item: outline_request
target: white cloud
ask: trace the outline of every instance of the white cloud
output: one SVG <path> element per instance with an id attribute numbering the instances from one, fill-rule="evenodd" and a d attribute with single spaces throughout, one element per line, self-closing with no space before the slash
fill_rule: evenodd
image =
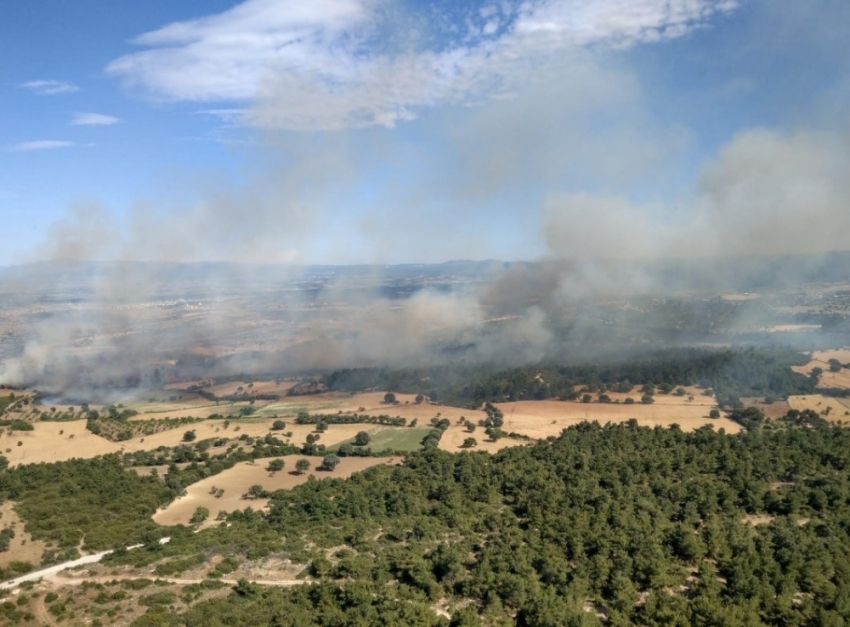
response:
<path id="1" fill-rule="evenodd" d="M 12 146 L 11 150 L 15 152 L 22 152 L 46 150 L 70 147 L 74 145 L 74 143 L 70 141 L 58 140 L 37 140 L 33 141 L 21 142 Z"/>
<path id="2" fill-rule="evenodd" d="M 113 125 L 119 122 L 119 118 L 109 115 L 94 113 L 79 113 L 74 116 L 72 123 L 74 125 L 98 126 Z"/>
<path id="3" fill-rule="evenodd" d="M 227 12 L 191 21 L 177 22 L 138 37 L 136 43 L 149 49 L 123 56 L 107 65 L 107 72 L 168 99 L 199 101 L 247 101 L 258 98 L 260 102 L 249 120 L 255 124 L 287 129 L 312 130 L 392 124 L 415 116 L 419 108 L 446 103 L 470 104 L 510 91 L 542 62 L 569 46 L 604 45 L 621 47 L 683 36 L 718 13 L 736 8 L 734 0 L 528 0 L 504 10 L 505 26 L 493 22 L 494 11 L 472 11 L 460 38 L 444 33 L 443 40 L 456 42 L 431 50 L 383 52 L 377 34 L 398 26 L 382 24 L 381 0 L 318 0 L 306 3 L 295 0 L 247 0 Z M 500 27 L 502 34 L 491 38 Z"/>
<path id="4" fill-rule="evenodd" d="M 19 88 L 27 89 L 38 95 L 55 95 L 71 93 L 79 91 L 79 87 L 72 83 L 63 81 L 49 80 L 34 80 L 20 84 Z"/>

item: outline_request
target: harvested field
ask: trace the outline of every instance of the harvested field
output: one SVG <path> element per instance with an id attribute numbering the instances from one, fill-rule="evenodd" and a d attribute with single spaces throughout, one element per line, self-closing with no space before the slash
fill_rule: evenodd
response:
<path id="1" fill-rule="evenodd" d="M 37 565 L 41 562 L 41 557 L 46 545 L 43 541 L 33 541 L 24 530 L 24 525 L 15 511 L 13 502 L 8 501 L 0 505 L 0 529 L 12 528 L 16 536 L 10 540 L 8 550 L 0 553 L 0 567 L 4 568 L 14 561 L 27 562 Z"/>
<path id="2" fill-rule="evenodd" d="M 152 450 L 160 446 L 173 447 L 180 444 L 186 431 L 196 431 L 196 441 L 218 437 L 237 438 L 243 434 L 253 437 L 262 437 L 269 433 L 284 441 L 299 445 L 305 442 L 308 434 L 315 432 L 314 425 L 300 425 L 290 424 L 282 431 L 271 431 L 272 420 L 252 421 L 230 420 L 230 426 L 225 429 L 224 421 L 214 420 L 183 426 L 151 435 L 133 439 L 113 444 L 119 449 L 125 452 Z M 330 446 L 354 437 L 357 432 L 364 430 L 364 425 L 331 425 L 325 433 L 320 434 L 319 443 Z M 292 432 L 292 437 L 288 439 L 283 436 L 283 432 Z"/>
<path id="3" fill-rule="evenodd" d="M 740 399 L 742 403 L 745 407 L 755 407 L 762 411 L 766 417 L 773 419 L 777 419 L 786 415 L 791 408 L 787 401 L 777 401 L 770 403 L 765 403 L 762 398 L 745 397 Z"/>
<path id="4" fill-rule="evenodd" d="M 808 409 L 813 410 L 826 419 L 836 423 L 846 423 L 850 424 L 850 399 L 827 397 L 820 395 L 808 395 L 804 396 L 789 396 L 788 403 L 791 408 L 801 411 Z"/>
<path id="5" fill-rule="evenodd" d="M 11 433 L 9 428 L 0 429 L 0 453 L 8 459 L 11 466 L 26 464 L 44 463 L 64 461 L 74 458 L 90 458 L 119 451 L 120 447 L 116 444 L 93 434 L 86 430 L 86 420 L 69 422 L 34 422 L 34 431 L 15 431 Z"/>
<path id="6" fill-rule="evenodd" d="M 289 489 L 307 482 L 309 477 L 324 478 L 345 478 L 356 472 L 380 464 L 396 464 L 400 462 L 400 458 L 343 458 L 333 472 L 318 471 L 314 468 L 322 463 L 320 457 L 309 458 L 312 468 L 303 475 L 292 474 L 296 461 L 304 456 L 285 456 L 285 470 L 271 474 L 266 469 L 269 460 L 259 460 L 255 462 L 243 462 L 224 472 L 189 486 L 187 495 L 178 499 L 152 517 L 160 525 L 188 524 L 196 508 L 200 506 L 208 508 L 213 519 L 219 511 L 231 511 L 240 510 L 250 507 L 256 510 L 266 508 L 268 499 L 242 499 L 241 495 L 247 492 L 252 485 L 262 485 L 265 490 L 270 491 Z M 224 489 L 223 497 L 215 498 L 210 492 L 213 487 Z M 215 520 L 210 520 L 207 525 L 215 524 Z"/>
<path id="7" fill-rule="evenodd" d="M 735 433 L 741 430 L 741 426 L 725 417 L 710 419 L 708 415 L 711 406 L 694 402 L 689 403 L 681 397 L 656 396 L 656 402 L 650 405 L 638 403 L 630 405 L 619 403 L 589 403 L 554 401 L 524 401 L 496 404 L 505 416 L 503 430 L 521 433 L 534 438 L 543 438 L 559 434 L 563 428 L 585 421 L 597 421 L 602 424 L 624 422 L 634 417 L 643 426 L 669 426 L 676 423 L 685 431 L 691 431 L 706 425 L 711 425 L 716 429 L 724 428 L 728 433 Z M 679 399 L 679 404 L 661 402 L 661 399 Z"/>
<path id="8" fill-rule="evenodd" d="M 459 425 L 453 424 L 444 433 L 439 443 L 439 448 L 446 451 L 454 453 L 460 452 L 464 450 L 481 451 L 485 451 L 489 453 L 495 453 L 504 448 L 525 445 L 532 443 L 531 441 L 508 438 L 502 438 L 497 441 L 491 441 L 485 433 L 483 428 L 479 427 L 472 433 L 468 432 L 466 428 Z M 467 449 L 461 448 L 464 440 L 471 437 L 477 441 L 477 445 L 473 448 Z"/>
<path id="9" fill-rule="evenodd" d="M 842 364 L 850 364 L 850 349 L 845 348 L 825 351 L 815 351 L 812 355 L 812 360 L 808 363 L 802 366 L 793 366 L 792 370 L 801 374 L 808 376 L 814 368 L 818 367 L 823 370 L 818 383 L 818 388 L 850 388 L 850 369 L 843 368 L 838 372 L 830 372 L 829 359 L 836 359 Z"/>

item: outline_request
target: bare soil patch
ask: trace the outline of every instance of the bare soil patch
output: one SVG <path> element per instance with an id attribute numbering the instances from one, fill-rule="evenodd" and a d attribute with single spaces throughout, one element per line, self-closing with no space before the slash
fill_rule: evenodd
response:
<path id="1" fill-rule="evenodd" d="M 268 491 L 288 489 L 307 482 L 309 477 L 324 478 L 345 478 L 358 471 L 380 464 L 400 464 L 400 458 L 342 458 L 338 466 L 331 472 L 317 471 L 315 467 L 321 464 L 321 457 L 308 458 L 312 466 L 310 470 L 302 475 L 292 474 L 297 460 L 304 456 L 285 456 L 285 470 L 270 474 L 266 469 L 269 460 L 258 460 L 254 462 L 243 462 L 224 472 L 189 486 L 186 496 L 180 498 L 173 502 L 166 508 L 155 513 L 152 520 L 161 525 L 188 524 L 197 507 L 202 506 L 209 509 L 212 520 L 221 511 L 231 511 L 240 510 L 250 507 L 256 510 L 265 508 L 268 504 L 268 499 L 241 499 L 242 495 L 248 492 L 250 487 L 258 484 Z M 210 493 L 213 487 L 224 489 L 224 494 L 219 499 Z M 214 519 L 205 524 L 215 524 Z"/>

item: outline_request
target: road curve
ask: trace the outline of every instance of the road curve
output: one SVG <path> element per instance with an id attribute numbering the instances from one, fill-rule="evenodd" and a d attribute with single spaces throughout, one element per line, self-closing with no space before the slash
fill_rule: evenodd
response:
<path id="1" fill-rule="evenodd" d="M 23 583 L 30 581 L 37 581 L 44 578 L 54 576 L 64 570 L 94 563 L 100 562 L 103 557 L 112 553 L 114 551 L 104 551 L 65 562 L 36 571 L 21 576 L 12 580 L 0 583 L 0 590 L 8 590 L 16 587 Z M 142 547 L 142 544 L 128 546 L 126 550 L 130 550 Z M 171 538 L 160 538 L 160 544 L 165 544 L 169 542 Z"/>

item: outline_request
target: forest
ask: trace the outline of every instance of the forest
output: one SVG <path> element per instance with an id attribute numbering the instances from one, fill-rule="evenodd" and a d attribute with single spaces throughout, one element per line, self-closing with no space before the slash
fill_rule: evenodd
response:
<path id="1" fill-rule="evenodd" d="M 327 374 L 323 382 L 332 390 L 359 391 L 374 388 L 414 394 L 425 393 L 433 400 L 453 404 L 480 406 L 485 401 L 494 402 L 556 398 L 569 398 L 579 386 L 612 389 L 619 385 L 629 386 L 651 384 L 671 390 L 676 386 L 698 385 L 715 391 L 721 405 L 734 406 L 741 397 L 764 397 L 783 398 L 789 395 L 811 393 L 818 380 L 790 371 L 790 366 L 806 364 L 810 359 L 804 354 L 796 351 L 779 349 L 742 349 L 712 350 L 688 348 L 657 351 L 636 359 L 570 365 L 566 355 L 563 364 L 541 364 L 500 370 L 480 365 L 459 363 L 421 368 L 396 369 L 384 368 L 343 369 Z M 843 394 L 844 390 L 832 390 L 833 394 Z"/>
<path id="2" fill-rule="evenodd" d="M 159 605 L 135 622 L 136 627 L 159 625 L 519 625 L 523 626 L 622 625 L 845 625 L 850 612 L 850 432 L 829 425 L 810 412 L 794 412 L 775 422 L 751 414 L 750 431 L 731 436 L 707 427 L 688 434 L 674 428 L 644 428 L 633 422 L 620 425 L 581 424 L 534 446 L 506 449 L 496 455 L 470 452 L 450 454 L 433 449 L 410 456 L 402 467 L 375 467 L 345 480 L 313 480 L 293 490 L 273 493 L 270 512 L 232 512 L 223 524 L 198 534 L 169 528 L 172 543 L 114 556 L 113 563 L 178 562 L 187 556 L 220 554 L 248 560 L 280 552 L 307 566 L 304 573 L 317 582 L 285 590 L 264 588 L 243 581 L 225 598 L 200 602 L 181 614 Z M 451 620 L 434 613 L 436 605 L 448 608 Z"/>

